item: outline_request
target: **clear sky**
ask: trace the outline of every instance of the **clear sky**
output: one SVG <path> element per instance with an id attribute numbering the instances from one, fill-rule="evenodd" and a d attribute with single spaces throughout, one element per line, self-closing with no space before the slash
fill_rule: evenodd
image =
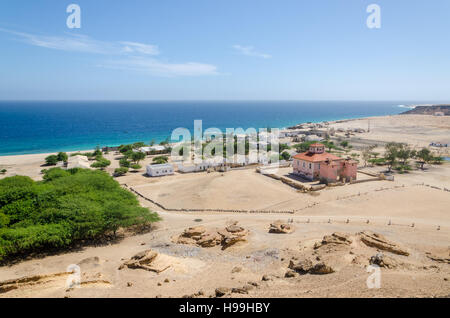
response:
<path id="1" fill-rule="evenodd" d="M 307 0 L 69 0 L 1 0 L 0 5 L 0 99 L 118 100 L 193 99 L 234 100 L 254 99 L 291 100 L 393 100 L 450 101 L 450 0 Z M 68 29 L 66 8 L 73 2 L 81 7 L 81 29 Z M 369 14 L 365 9 L 373 2 L 381 7 L 381 28 L 369 29 L 365 23 Z"/>

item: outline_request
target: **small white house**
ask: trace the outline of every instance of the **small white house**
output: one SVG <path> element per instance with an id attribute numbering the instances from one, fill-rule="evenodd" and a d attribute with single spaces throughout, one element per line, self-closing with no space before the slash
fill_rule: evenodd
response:
<path id="1" fill-rule="evenodd" d="M 167 151 L 167 149 L 165 146 L 161 145 L 153 145 L 155 146 L 143 147 L 139 148 L 139 151 L 147 154 L 156 153 L 163 153 Z"/>
<path id="2" fill-rule="evenodd" d="M 167 163 L 165 164 L 161 164 L 147 165 L 146 172 L 147 170 L 147 175 L 151 177 L 156 177 L 161 176 L 170 175 L 174 174 L 174 169 L 172 164 Z"/>
<path id="3" fill-rule="evenodd" d="M 205 171 L 209 168 L 214 166 L 213 164 L 206 162 L 201 162 L 203 163 L 192 164 L 194 163 L 188 164 L 182 163 L 178 165 L 178 171 L 183 173 L 187 173 L 196 172 Z"/>

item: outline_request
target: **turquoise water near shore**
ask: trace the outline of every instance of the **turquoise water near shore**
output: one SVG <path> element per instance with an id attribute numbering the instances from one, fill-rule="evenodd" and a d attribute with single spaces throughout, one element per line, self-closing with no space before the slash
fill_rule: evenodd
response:
<path id="1" fill-rule="evenodd" d="M 177 102 L 161 101 L 141 102 L 111 101 L 97 101 L 93 102 L 79 101 L 38 101 L 34 102 L 2 101 L 0 105 L 0 155 L 11 155 L 56 152 L 92 149 L 97 146 L 112 146 L 140 141 L 147 143 L 154 139 L 157 143 L 169 137 L 175 128 L 182 127 L 193 130 L 194 120 L 203 120 L 203 129 L 213 127 L 225 130 L 225 128 L 282 128 L 305 122 L 315 122 L 354 118 L 397 114 L 404 111 L 399 105 L 412 103 L 397 101 L 393 102 L 341 101 L 181 101 Z"/>

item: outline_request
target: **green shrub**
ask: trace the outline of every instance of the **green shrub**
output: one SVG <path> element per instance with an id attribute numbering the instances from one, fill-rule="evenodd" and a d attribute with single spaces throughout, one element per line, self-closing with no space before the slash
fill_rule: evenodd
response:
<path id="1" fill-rule="evenodd" d="M 55 155 L 50 155 L 45 158 L 46 164 L 47 165 L 56 165 L 58 162 L 58 157 Z"/>
<path id="2" fill-rule="evenodd" d="M 84 169 L 74 169 L 67 171 L 57 168 L 46 171 L 43 182 L 35 182 L 28 177 L 16 176 L 0 180 L 0 259 L 18 254 L 23 254 L 55 248 L 67 247 L 80 240 L 93 239 L 101 239 L 106 235 L 115 234 L 118 228 L 159 221 L 158 215 L 145 208 L 140 207 L 137 199 L 133 194 L 122 188 L 116 181 L 103 171 Z"/>
<path id="3" fill-rule="evenodd" d="M 128 168 L 126 167 L 119 167 L 121 168 L 116 168 L 114 173 L 116 177 L 117 176 L 121 176 L 125 175 L 128 171 Z"/>
<path id="4" fill-rule="evenodd" d="M 57 160 L 60 161 L 66 162 L 68 161 L 68 157 L 67 153 L 63 152 L 59 152 L 57 156 Z"/>

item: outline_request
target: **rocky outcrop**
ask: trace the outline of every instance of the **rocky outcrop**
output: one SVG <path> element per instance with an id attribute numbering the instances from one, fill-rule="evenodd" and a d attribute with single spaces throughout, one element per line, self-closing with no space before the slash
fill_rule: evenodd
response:
<path id="1" fill-rule="evenodd" d="M 142 269 L 159 273 L 165 270 L 171 266 L 159 267 L 155 266 L 154 263 L 159 254 L 155 251 L 150 249 L 139 253 L 135 255 L 129 260 L 125 261 L 119 268 L 120 271 L 125 268 L 136 269 Z"/>
<path id="2" fill-rule="evenodd" d="M 391 253 L 400 255 L 409 256 L 409 252 L 405 249 L 390 241 L 383 236 L 379 234 L 369 231 L 364 231 L 359 234 L 360 238 L 363 243 L 368 246 L 376 248 L 380 250 L 391 252 Z"/>
<path id="3" fill-rule="evenodd" d="M 314 249 L 317 249 L 323 246 L 332 245 L 349 245 L 353 242 L 350 235 L 345 233 L 336 232 L 332 234 L 324 236 L 321 242 L 317 242 L 314 246 Z"/>
<path id="4" fill-rule="evenodd" d="M 430 260 L 441 263 L 450 264 L 450 257 L 448 256 L 441 256 L 435 255 L 431 253 L 427 252 L 426 255 Z"/>
<path id="5" fill-rule="evenodd" d="M 329 274 L 334 272 L 334 269 L 330 266 L 326 264 L 322 261 L 320 262 L 314 263 L 309 259 L 305 258 L 298 261 L 291 260 L 289 266 L 289 268 L 303 275 L 306 274 L 317 274 L 315 275 Z"/>
<path id="6" fill-rule="evenodd" d="M 286 234 L 292 233 L 294 230 L 294 229 L 293 225 L 287 223 L 283 223 L 283 222 L 279 220 L 270 224 L 269 231 L 269 233 Z"/>
<path id="7" fill-rule="evenodd" d="M 397 267 L 398 267 L 399 263 L 398 261 L 391 257 L 383 254 L 381 253 L 377 253 L 377 254 L 371 257 L 369 263 L 373 265 L 377 265 L 384 268 L 393 269 Z"/>
<path id="8" fill-rule="evenodd" d="M 231 224 L 222 229 L 207 229 L 202 226 L 194 227 L 186 229 L 179 237 L 175 239 L 175 243 L 185 244 L 189 244 L 196 245 L 202 247 L 207 247 L 222 246 L 222 249 L 225 249 L 239 242 L 243 242 L 247 241 L 248 231 L 242 227 L 238 226 L 236 221 L 231 223 Z"/>

